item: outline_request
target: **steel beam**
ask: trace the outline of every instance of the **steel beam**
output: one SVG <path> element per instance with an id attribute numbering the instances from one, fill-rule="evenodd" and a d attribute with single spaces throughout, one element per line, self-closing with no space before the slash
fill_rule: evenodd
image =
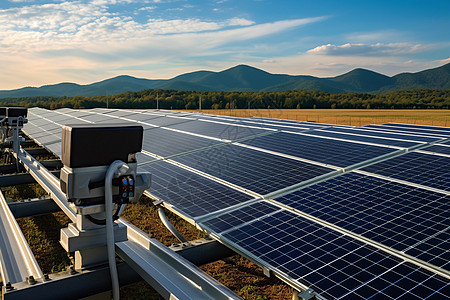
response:
<path id="1" fill-rule="evenodd" d="M 50 172 L 41 164 L 28 153 L 24 150 L 20 149 L 19 153 L 15 154 L 17 160 L 18 158 L 24 166 L 38 183 L 48 192 L 50 196 L 67 216 L 74 222 L 76 222 L 76 215 L 74 211 L 70 207 L 65 195 L 60 188 L 60 183 L 59 179 Z"/>
<path id="2" fill-rule="evenodd" d="M 0 187 L 11 186 L 23 184 L 29 184 L 36 183 L 35 179 L 28 173 L 23 173 L 19 174 L 16 174 L 0 175 Z M 55 171 L 51 172 L 54 176 L 59 178 L 60 174 L 60 171 Z"/>
<path id="3" fill-rule="evenodd" d="M 40 278 L 44 276 L 27 242 L 12 213 L 9 208 L 7 203 L 2 193 L 0 191 L 0 271 L 3 283 L 6 284 L 14 284 L 26 280 L 26 277 L 32 276 L 35 278 Z"/>
<path id="4" fill-rule="evenodd" d="M 127 226 L 128 232 L 128 241 L 116 243 L 116 253 L 128 264 L 148 283 L 162 296 L 166 299 L 242 299 L 226 287 L 205 273 L 200 269 L 190 262 L 156 240 L 150 238 L 143 232 L 131 224 L 120 218 L 119 222 Z"/>
<path id="5" fill-rule="evenodd" d="M 2 292 L 4 300 L 16 300 L 31 299 L 38 300 L 42 299 L 49 300 L 56 300 L 63 299 L 67 300 L 74 299 L 79 299 L 102 293 L 111 290 L 111 282 L 109 274 L 109 267 L 102 267 L 100 268 L 85 270 L 78 272 L 70 273 L 70 271 L 64 271 L 59 273 L 51 274 L 46 278 L 39 280 L 33 285 L 24 282 L 13 285 L 13 289 L 7 291 L 4 286 Z M 143 280 L 131 267 L 124 263 L 118 263 L 117 266 L 119 278 L 119 282 L 121 286 L 130 284 Z"/>
<path id="6" fill-rule="evenodd" d="M 19 218 L 40 215 L 57 212 L 62 210 L 58 206 L 53 199 L 49 198 L 42 199 L 33 199 L 21 201 L 12 202 L 8 203 L 9 207 L 15 218 Z"/>
<path id="7" fill-rule="evenodd" d="M 169 248 L 186 259 L 198 266 L 204 265 L 219 260 L 235 255 L 236 253 L 232 250 L 225 246 L 221 243 L 217 241 L 210 238 L 204 238 L 185 243 L 175 244 L 170 247 Z"/>

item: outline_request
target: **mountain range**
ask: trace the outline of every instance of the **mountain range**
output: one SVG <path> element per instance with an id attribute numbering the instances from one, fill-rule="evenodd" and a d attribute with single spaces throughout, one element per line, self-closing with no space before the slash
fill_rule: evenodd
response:
<path id="1" fill-rule="evenodd" d="M 359 68 L 335 77 L 322 78 L 302 75 L 292 75 L 274 74 L 246 65 L 239 65 L 220 72 L 204 71 L 199 71 L 183 74 L 167 80 L 152 80 L 123 75 L 86 85 L 81 85 L 73 83 L 62 83 L 37 87 L 28 87 L 11 90 L 0 90 L 0 98 L 10 98 L 44 96 L 91 96 L 112 95 L 130 91 L 134 92 L 146 89 L 157 89 L 195 91 L 250 91 L 254 92 L 265 91 L 310 90 L 337 93 L 355 92 L 360 93 L 379 93 L 398 90 L 417 89 L 450 89 L 450 63 L 443 66 L 414 73 L 402 73 L 391 77 L 368 70 Z"/>

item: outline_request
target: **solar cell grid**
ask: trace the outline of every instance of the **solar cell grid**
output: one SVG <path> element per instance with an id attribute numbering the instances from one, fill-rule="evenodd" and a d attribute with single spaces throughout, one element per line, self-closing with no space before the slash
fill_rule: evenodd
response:
<path id="1" fill-rule="evenodd" d="M 416 257 L 440 267 L 450 270 L 450 248 L 448 248 L 450 235 L 446 231 L 450 225 L 450 196 L 421 189 L 357 173 L 348 173 L 299 190 L 273 200 L 311 215 L 400 251 L 407 251 Z M 420 257 L 416 253 L 420 249 Z"/>
<path id="2" fill-rule="evenodd" d="M 438 137 L 445 138 L 450 137 L 450 133 L 436 131 L 424 129 L 414 128 L 401 127 L 382 125 L 366 125 L 368 126 L 364 126 L 364 128 L 373 128 L 381 130 L 385 130 L 391 132 L 397 132 L 414 134 L 419 135 L 423 135 L 433 137 Z"/>
<path id="3" fill-rule="evenodd" d="M 371 145 L 343 141 L 303 135 L 284 133 L 277 133 L 269 135 L 262 136 L 240 142 L 244 144 L 293 156 L 339 167 L 348 167 L 376 157 L 396 151 L 397 149 Z"/>
<path id="4" fill-rule="evenodd" d="M 217 233 L 223 232 L 232 228 L 246 223 L 267 215 L 279 210 L 279 208 L 267 202 L 258 202 L 247 206 L 246 205 L 245 209 L 239 209 L 230 213 L 220 215 L 211 220 L 203 221 L 202 225 Z"/>
<path id="5" fill-rule="evenodd" d="M 61 157 L 61 142 L 57 142 L 47 145 L 45 145 L 45 147 L 56 155 L 60 157 Z"/>
<path id="6" fill-rule="evenodd" d="M 268 130 L 254 128 L 231 125 L 202 121 L 191 121 L 186 123 L 172 125 L 166 127 L 180 130 L 198 134 L 227 140 L 234 140 L 259 134 L 266 133 Z"/>
<path id="7" fill-rule="evenodd" d="M 117 120 L 116 118 L 108 116 L 107 114 L 96 114 L 94 113 L 89 115 L 81 117 L 81 119 L 92 122 L 97 122 L 101 121 L 108 120 L 112 121 Z"/>
<path id="8" fill-rule="evenodd" d="M 143 141 L 143 149 L 154 154 L 165 157 L 178 154 L 185 152 L 216 145 L 224 143 L 218 141 L 201 137 L 169 130 L 162 128 L 157 128 L 145 131 Z"/>
<path id="9" fill-rule="evenodd" d="M 421 150 L 429 152 L 445 154 L 450 155 L 450 148 L 449 146 L 433 145 L 422 149 Z"/>
<path id="10" fill-rule="evenodd" d="M 330 137 L 342 139 L 352 141 L 358 141 L 377 144 L 394 146 L 408 148 L 418 145 L 420 143 L 384 138 L 377 138 L 366 136 L 357 135 L 332 132 L 325 131 L 321 130 L 312 130 L 307 133 L 311 135 Z"/>
<path id="11" fill-rule="evenodd" d="M 264 195 L 278 190 L 334 171 L 333 169 L 307 163 L 247 148 L 234 145 L 226 145 L 174 158 L 173 160 L 224 180 L 259 194 Z"/>
<path id="12" fill-rule="evenodd" d="M 86 110 L 81 111 L 73 110 L 74 111 L 69 111 L 65 112 L 65 115 L 69 115 L 69 116 L 77 118 L 80 118 L 84 116 L 91 115 L 91 113 Z M 59 110 L 58 111 L 59 113 Z"/>
<path id="13" fill-rule="evenodd" d="M 163 127 L 176 124 L 181 124 L 181 126 L 185 123 L 190 121 L 193 120 L 188 118 L 168 117 L 165 117 L 161 118 L 157 118 L 146 120 L 145 122 L 150 124 Z"/>
<path id="14" fill-rule="evenodd" d="M 415 124 L 411 124 L 395 123 L 386 123 L 383 125 L 390 126 L 400 127 L 411 128 L 424 129 L 429 130 L 442 131 L 446 133 L 450 133 L 450 127 L 432 126 Z"/>
<path id="15" fill-rule="evenodd" d="M 366 127 L 361 128 L 343 127 L 329 127 L 324 130 L 333 132 L 352 133 L 360 135 L 373 136 L 388 138 L 404 140 L 411 141 L 434 142 L 440 140 L 440 138 L 429 137 L 417 135 L 409 134 L 405 133 L 405 134 L 396 133 L 384 131 L 373 129 Z"/>
<path id="16" fill-rule="evenodd" d="M 133 115 L 136 113 L 132 110 L 117 110 L 115 111 L 114 111 L 108 114 L 109 115 L 111 116 L 122 117 Z"/>
<path id="17" fill-rule="evenodd" d="M 127 119 L 130 119 L 138 121 L 144 121 L 158 118 L 162 118 L 161 116 L 153 115 L 139 113 L 135 113 L 131 115 L 129 115 L 128 114 Z"/>
<path id="18" fill-rule="evenodd" d="M 141 166 L 140 170 L 152 173 L 152 185 L 149 191 L 160 199 L 173 205 L 180 211 L 186 215 L 195 218 L 210 213 L 241 203 L 251 200 L 253 197 L 192 172 L 164 161 Z"/>
<path id="19" fill-rule="evenodd" d="M 423 299 L 423 296 L 444 296 L 442 289 L 449 284 L 449 281 L 411 264 L 405 263 L 400 259 L 375 248 L 287 211 L 279 211 L 223 233 L 223 237 L 262 260 L 278 272 L 282 272 L 297 281 L 311 288 L 322 296 L 329 299 L 344 297 L 351 299 L 367 299 L 373 297 L 391 297 L 395 299 L 405 295 L 411 299 Z"/>
<path id="20" fill-rule="evenodd" d="M 385 176 L 439 189 L 447 191 L 450 191 L 450 157 L 441 156 L 432 154 L 428 154 L 416 152 L 410 152 L 403 155 L 386 160 L 380 162 L 363 168 L 361 170 Z"/>
<path id="21" fill-rule="evenodd" d="M 52 116 L 51 119 L 53 121 L 59 123 L 67 121 L 68 119 L 72 119 L 70 118 L 72 117 L 64 114 L 57 114 L 59 115 Z"/>

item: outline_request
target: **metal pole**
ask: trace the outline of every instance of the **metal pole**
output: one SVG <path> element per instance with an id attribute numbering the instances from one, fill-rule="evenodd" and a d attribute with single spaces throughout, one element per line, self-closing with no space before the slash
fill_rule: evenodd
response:
<path id="1" fill-rule="evenodd" d="M 157 105 L 156 109 L 159 110 L 159 94 L 157 91 Z"/>

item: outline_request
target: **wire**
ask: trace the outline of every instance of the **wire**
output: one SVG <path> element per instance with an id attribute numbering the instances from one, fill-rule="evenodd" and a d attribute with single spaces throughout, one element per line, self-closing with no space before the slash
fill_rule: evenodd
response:
<path id="1" fill-rule="evenodd" d="M 106 174 L 105 181 L 105 209 L 106 229 L 107 247 L 108 261 L 110 270 L 113 298 L 115 300 L 119 300 L 120 296 L 118 276 L 115 257 L 114 229 L 113 212 L 113 201 L 112 184 L 112 180 L 115 174 L 119 173 L 119 169 L 128 168 L 128 166 L 123 162 L 119 160 L 115 160 L 109 167 Z"/>

